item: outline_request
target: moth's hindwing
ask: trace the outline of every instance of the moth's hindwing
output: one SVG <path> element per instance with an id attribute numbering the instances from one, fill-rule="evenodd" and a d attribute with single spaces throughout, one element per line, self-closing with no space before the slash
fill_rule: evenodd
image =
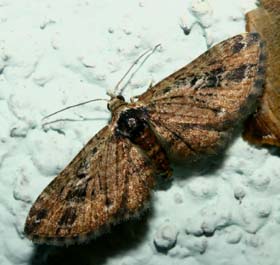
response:
<path id="1" fill-rule="evenodd" d="M 150 124 L 171 159 L 182 161 L 205 154 L 215 154 L 225 146 L 233 128 L 255 110 L 257 99 L 262 93 L 264 81 L 264 65 L 265 61 L 264 44 L 257 33 L 248 33 L 233 37 L 216 45 L 200 56 L 191 63 L 152 87 L 139 97 L 139 104 L 146 107 L 150 120 Z"/>

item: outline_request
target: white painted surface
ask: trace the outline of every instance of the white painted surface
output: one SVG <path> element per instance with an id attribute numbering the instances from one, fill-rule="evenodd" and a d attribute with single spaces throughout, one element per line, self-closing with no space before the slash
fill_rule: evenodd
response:
<path id="1" fill-rule="evenodd" d="M 279 157 L 270 153 L 267 149 L 257 149 L 247 144 L 239 136 L 225 154 L 223 162 L 211 161 L 217 164 L 216 170 L 207 170 L 210 166 L 198 170 L 180 169 L 175 170 L 173 183 L 167 189 L 156 191 L 152 202 L 153 209 L 143 221 L 121 226 L 110 233 L 88 245 L 62 249 L 45 247 L 37 248 L 22 235 L 24 221 L 31 205 L 41 191 L 95 133 L 106 123 L 109 116 L 103 101 L 64 112 L 53 118 L 92 119 L 87 121 L 54 123 L 49 130 L 42 130 L 41 120 L 43 116 L 63 107 L 97 97 L 105 97 L 106 89 L 112 89 L 137 56 L 160 42 L 162 46 L 138 71 L 125 93 L 126 98 L 139 94 L 146 89 L 151 81 L 156 82 L 183 66 L 207 49 L 212 44 L 244 31 L 244 14 L 255 7 L 255 1 L 231 0 L 192 0 L 145 0 L 141 1 L 121 0 L 86 1 L 78 0 L 43 1 L 21 0 L 0 0 L 0 109 L 0 265 L 23 264 L 128 264 L 245 265 L 249 264 L 278 265 L 280 258 L 280 188 Z M 189 26 L 199 21 L 194 25 L 189 35 L 185 35 L 179 23 Z M 164 247 L 166 251 L 159 251 L 153 242 Z M 112 237 L 112 244 L 108 243 Z"/>

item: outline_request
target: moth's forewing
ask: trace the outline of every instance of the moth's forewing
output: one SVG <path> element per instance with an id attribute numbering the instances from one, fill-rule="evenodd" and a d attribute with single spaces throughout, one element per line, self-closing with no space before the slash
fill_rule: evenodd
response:
<path id="1" fill-rule="evenodd" d="M 150 191 L 154 184 L 154 169 L 152 165 L 146 161 L 146 158 L 141 151 L 137 148 L 126 138 L 120 137 L 116 137 L 114 128 L 115 124 L 110 124 L 93 137 L 66 168 L 50 183 L 40 195 L 33 205 L 26 220 L 25 231 L 27 237 L 37 243 L 43 243 L 55 245 L 67 245 L 79 242 L 84 242 L 100 234 L 110 226 L 139 213 L 147 204 L 150 195 Z"/>
<path id="2" fill-rule="evenodd" d="M 247 25 L 246 26 L 248 31 L 257 31 L 266 42 L 267 49 L 267 66 L 264 92 L 261 101 L 259 108 L 256 114 L 252 115 L 246 122 L 245 131 L 243 136 L 247 140 L 252 143 L 260 145 L 265 144 L 280 146 L 280 68 L 280 0 L 262 0 L 260 7 L 246 14 Z"/>
<path id="3" fill-rule="evenodd" d="M 200 56 L 191 63 L 168 77 L 151 88 L 139 97 L 139 103 L 145 106 L 149 115 L 151 126 L 165 148 L 171 159 L 178 161 L 184 161 L 190 158 L 195 158 L 204 154 L 214 154 L 225 145 L 233 128 L 255 110 L 257 100 L 261 95 L 263 90 L 265 57 L 264 50 L 264 45 L 257 33 L 250 33 L 235 36 L 216 45 Z"/>

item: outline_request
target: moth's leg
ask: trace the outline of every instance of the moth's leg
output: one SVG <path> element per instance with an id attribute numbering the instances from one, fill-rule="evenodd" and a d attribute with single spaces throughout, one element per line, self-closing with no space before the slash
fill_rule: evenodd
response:
<path id="1" fill-rule="evenodd" d="M 136 101 L 134 100 L 139 98 L 139 95 L 134 96 L 130 97 L 130 102 L 133 103 Z"/>
<path id="2" fill-rule="evenodd" d="M 152 88 L 154 85 L 153 81 L 151 80 L 149 84 L 148 89 Z"/>
<path id="3" fill-rule="evenodd" d="M 130 99 L 130 102 L 133 103 L 137 100 L 138 100 L 138 98 L 142 95 L 134 95 L 136 96 L 132 96 Z"/>

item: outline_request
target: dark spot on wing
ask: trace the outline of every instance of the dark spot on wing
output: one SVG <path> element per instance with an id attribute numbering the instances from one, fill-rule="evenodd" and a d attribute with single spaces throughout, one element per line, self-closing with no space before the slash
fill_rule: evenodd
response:
<path id="1" fill-rule="evenodd" d="M 91 193 L 91 199 L 93 199 L 95 195 L 95 189 L 93 189 Z"/>
<path id="2" fill-rule="evenodd" d="M 219 75 L 223 73 L 224 72 L 224 68 L 222 67 L 218 67 L 220 68 L 215 69 L 210 72 L 212 76 L 213 75 Z"/>
<path id="3" fill-rule="evenodd" d="M 86 177 L 88 173 L 89 169 L 89 163 L 86 159 L 82 161 L 81 161 L 78 169 L 76 173 L 77 178 L 81 179 Z"/>
<path id="4" fill-rule="evenodd" d="M 26 223 L 24 229 L 25 234 L 28 234 L 26 235 L 33 233 L 36 228 L 39 224 L 39 223 L 37 224 L 34 222 L 30 223 Z"/>
<path id="5" fill-rule="evenodd" d="M 76 219 L 77 215 L 76 214 L 76 209 L 73 207 L 68 207 L 64 212 L 58 223 L 59 226 L 68 226 L 73 224 Z"/>
<path id="6" fill-rule="evenodd" d="M 244 46 L 246 44 L 239 42 L 238 42 L 234 44 L 232 48 L 232 50 L 234 54 L 240 52 Z"/>
<path id="7" fill-rule="evenodd" d="M 98 150 L 97 147 L 94 147 L 92 151 L 92 155 L 94 155 L 97 151 Z"/>
<path id="8" fill-rule="evenodd" d="M 226 79 L 236 82 L 240 82 L 241 81 L 245 78 L 246 70 L 248 66 L 249 65 L 244 64 L 239 67 L 233 70 L 227 74 Z"/>
<path id="9" fill-rule="evenodd" d="M 45 209 L 40 209 L 37 214 L 36 217 L 37 221 L 38 220 L 44 219 L 47 215 L 47 210 Z"/>
<path id="10" fill-rule="evenodd" d="M 112 203 L 111 199 L 107 196 L 106 197 L 105 203 L 107 207 L 109 207 L 113 204 Z"/>
<path id="11" fill-rule="evenodd" d="M 191 79 L 190 84 L 191 82 L 191 86 L 194 86 L 198 80 L 196 76 L 195 76 Z"/>
<path id="12" fill-rule="evenodd" d="M 248 35 L 248 41 L 247 46 L 249 47 L 259 41 L 260 38 L 258 33 L 254 32 L 249 34 Z"/>
<path id="13" fill-rule="evenodd" d="M 218 68 L 213 70 L 208 73 L 206 73 L 204 79 L 204 83 L 198 88 L 207 88 L 216 87 L 220 86 L 221 76 L 221 75 L 224 71 L 225 70 L 221 67 Z"/>
<path id="14" fill-rule="evenodd" d="M 205 87 L 217 87 L 219 84 L 219 80 L 217 76 L 213 75 L 212 76 L 208 76 L 206 80 Z"/>
<path id="15" fill-rule="evenodd" d="M 244 39 L 243 35 L 239 34 L 240 35 L 236 35 L 234 38 L 233 36 L 234 41 L 239 42 L 243 40 Z"/>
<path id="16" fill-rule="evenodd" d="M 171 92 L 171 87 L 167 87 L 163 89 L 163 94 L 168 93 L 170 90 Z"/>
<path id="17" fill-rule="evenodd" d="M 24 228 L 24 232 L 27 234 L 33 234 L 37 229 L 41 222 L 41 220 L 47 217 L 47 210 L 45 209 L 41 209 L 37 212 L 35 208 L 33 207 L 31 210 L 29 215 L 33 217 L 32 218 L 31 221 L 29 218 L 28 223 L 27 221 Z"/>
<path id="18" fill-rule="evenodd" d="M 68 192 L 66 197 L 65 200 L 69 201 L 73 201 L 77 202 L 84 201 L 84 200 L 86 196 L 87 186 L 88 182 L 86 180 L 83 184 L 75 187 Z"/>
<path id="19" fill-rule="evenodd" d="M 187 76 L 183 76 L 181 77 L 179 76 L 175 78 L 174 81 L 173 86 L 178 87 L 182 86 L 183 87 L 187 84 L 189 83 L 189 78 L 185 77 Z"/>
<path id="20" fill-rule="evenodd" d="M 79 179 L 85 178 L 87 175 L 84 173 L 78 173 L 77 176 Z"/>

